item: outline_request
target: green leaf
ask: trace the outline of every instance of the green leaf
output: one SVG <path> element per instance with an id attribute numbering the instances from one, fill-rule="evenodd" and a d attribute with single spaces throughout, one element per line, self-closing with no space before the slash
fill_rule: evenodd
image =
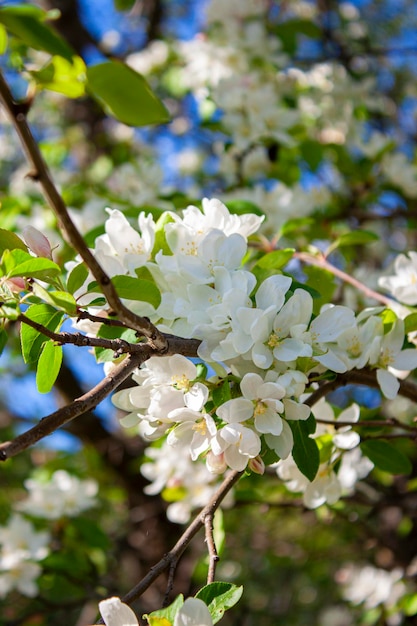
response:
<path id="1" fill-rule="evenodd" d="M 0 55 L 4 54 L 6 52 L 7 48 L 8 41 L 7 32 L 5 28 L 1 23 L 0 26 Z"/>
<path id="2" fill-rule="evenodd" d="M 72 62 L 60 56 L 54 56 L 48 64 L 40 70 L 29 72 L 39 87 L 63 94 L 70 98 L 77 98 L 85 95 L 86 68 L 83 60 L 78 56 L 73 57 Z"/>
<path id="3" fill-rule="evenodd" d="M 412 332 L 417 330 L 417 312 L 414 312 L 407 316 L 404 320 L 404 326 L 405 334 Z"/>
<path id="4" fill-rule="evenodd" d="M 200 599 L 206 603 L 208 607 L 213 620 L 213 624 L 216 624 L 223 616 L 225 612 L 236 604 L 242 596 L 243 590 L 242 586 L 237 586 L 231 583 L 218 581 L 205 586 L 197 593 L 195 597 Z"/>
<path id="5" fill-rule="evenodd" d="M 106 550 L 110 547 L 110 540 L 107 534 L 104 532 L 99 524 L 91 520 L 84 517 L 71 517 L 71 525 L 77 532 L 77 534 L 84 543 L 90 548 L 98 548 Z"/>
<path id="6" fill-rule="evenodd" d="M 375 241 L 380 238 L 374 232 L 362 230 L 355 230 L 348 233 L 346 233 L 337 238 L 328 248 L 326 252 L 326 256 L 332 252 L 336 249 L 340 247 L 354 245 L 365 245 Z"/>
<path id="7" fill-rule="evenodd" d="M 150 88 L 145 79 L 131 68 L 118 61 L 109 61 L 87 68 L 87 88 L 90 94 L 116 118 L 127 125 L 140 126 L 166 123 L 170 121 L 170 116 L 163 104 L 155 95 Z"/>
<path id="8" fill-rule="evenodd" d="M 62 346 L 56 344 L 51 340 L 44 343 L 37 365 L 36 379 L 36 383 L 39 393 L 48 393 L 52 388 L 59 373 L 62 362 L 63 354 Z"/>
<path id="9" fill-rule="evenodd" d="M 148 280 L 131 277 L 131 276 L 120 275 L 112 278 L 112 282 L 114 285 L 120 298 L 138 301 L 148 302 L 155 307 L 158 307 L 161 301 L 161 294 L 155 283 Z"/>
<path id="10" fill-rule="evenodd" d="M 313 481 L 318 471 L 320 460 L 319 450 L 316 441 L 310 437 L 312 420 L 311 417 L 305 421 L 289 421 L 288 424 L 290 425 L 294 439 L 294 445 L 292 453 L 294 461 L 301 472 L 308 480 Z"/>
<path id="11" fill-rule="evenodd" d="M 152 252 L 152 259 L 161 250 L 164 255 L 172 255 L 172 251 L 171 251 L 166 240 L 165 228 L 166 224 L 170 223 L 174 221 L 171 215 L 166 211 L 157 221 L 155 227 L 155 241 L 154 246 Z"/>
<path id="12" fill-rule="evenodd" d="M 286 249 L 276 250 L 271 252 L 267 254 L 257 261 L 256 265 L 264 269 L 279 269 L 285 265 L 292 257 L 296 249 L 290 248 Z"/>
<path id="13" fill-rule="evenodd" d="M 58 34 L 53 28 L 44 23 L 48 17 L 48 13 L 32 5 L 8 6 L 0 9 L 0 22 L 15 36 L 22 40 L 26 45 L 35 49 L 45 51 L 52 55 L 58 55 L 70 61 L 74 55 L 74 53 L 68 44 Z"/>
<path id="14" fill-rule="evenodd" d="M 4 250 L 2 260 L 2 264 L 5 270 L 5 274 L 10 278 L 15 277 L 28 277 L 37 278 L 48 282 L 55 277 L 60 274 L 61 271 L 59 266 L 49 259 L 42 257 L 34 257 L 21 249 Z"/>
<path id="15" fill-rule="evenodd" d="M 88 275 L 88 269 L 83 263 L 79 263 L 81 264 L 76 265 L 70 273 L 68 277 L 67 284 L 67 288 L 70 293 L 74 294 L 84 283 Z"/>
<path id="16" fill-rule="evenodd" d="M 375 466 L 384 471 L 394 474 L 409 474 L 412 470 L 412 465 L 410 459 L 401 451 L 388 442 L 380 440 L 367 440 L 359 444 L 364 455 L 368 457 L 373 462 Z"/>
<path id="17" fill-rule="evenodd" d="M 129 11 L 134 5 L 136 1 L 137 0 L 114 0 L 114 5 L 117 11 Z"/>
<path id="18" fill-rule="evenodd" d="M 298 236 L 299 234 L 304 232 L 314 225 L 314 219 L 309 217 L 303 218 L 296 218 L 288 220 L 282 225 L 279 231 L 279 238 L 284 237 L 282 236 L 289 237 Z"/>
<path id="19" fill-rule="evenodd" d="M 4 328 L 1 328 L 0 331 L 0 355 L 1 355 L 7 343 L 8 337 L 7 333 Z"/>
<path id="20" fill-rule="evenodd" d="M 217 408 L 227 401 L 231 399 L 231 392 L 229 380 L 225 379 L 221 384 L 214 387 L 212 393 L 212 398 L 214 403 Z"/>
<path id="21" fill-rule="evenodd" d="M 50 339 L 27 324 L 22 323 L 20 332 L 23 358 L 26 363 L 36 362 L 38 360 L 43 344 Z M 24 315 L 52 331 L 56 331 L 59 328 L 64 314 L 47 304 L 35 304 L 28 308 Z"/>
<path id="22" fill-rule="evenodd" d="M 306 284 L 300 286 L 310 292 L 313 298 L 313 314 L 318 315 L 322 306 L 332 300 L 332 297 L 337 286 L 335 277 L 332 273 L 325 269 L 311 265 L 303 267 L 303 271 L 307 277 Z M 296 286 L 293 280 L 293 289 Z M 318 293 L 320 297 L 316 297 Z"/>
<path id="23" fill-rule="evenodd" d="M 20 237 L 14 233 L 5 229 L 0 228 L 0 256 L 7 250 L 20 249 L 27 252 L 27 247 Z"/>
<path id="24" fill-rule="evenodd" d="M 146 614 L 143 616 L 148 622 L 149 626 L 164 626 L 173 624 L 177 613 L 184 603 L 184 598 L 181 593 L 168 607 L 154 611 L 150 614 Z M 160 620 L 166 620 L 166 622 L 162 621 Z"/>

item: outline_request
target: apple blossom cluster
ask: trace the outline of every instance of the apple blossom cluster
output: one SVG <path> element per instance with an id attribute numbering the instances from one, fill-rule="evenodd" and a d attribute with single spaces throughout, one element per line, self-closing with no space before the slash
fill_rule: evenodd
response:
<path id="1" fill-rule="evenodd" d="M 309 481 L 299 470 L 291 455 L 285 459 L 278 462 L 276 471 L 279 478 L 284 481 L 287 489 L 295 493 L 302 493 L 304 505 L 308 508 L 313 509 L 318 507 L 325 503 L 333 504 L 339 500 L 342 495 L 348 495 L 352 494 L 358 481 L 367 476 L 373 467 L 373 463 L 361 454 L 359 447 L 360 437 L 350 426 L 338 426 L 338 422 L 354 423 L 358 421 L 360 413 L 360 407 L 354 403 L 344 410 L 335 418 L 334 411 L 331 405 L 322 399 L 312 407 L 312 412 L 317 420 L 324 420 L 317 423 L 316 431 L 313 436 L 319 443 L 322 450 L 321 461 L 317 474 L 313 481 Z"/>
<path id="2" fill-rule="evenodd" d="M 98 489 L 98 484 L 93 479 L 82 480 L 64 470 L 56 470 L 48 480 L 31 478 L 24 481 L 24 485 L 29 493 L 25 499 L 19 502 L 16 508 L 20 511 L 32 516 L 52 520 L 74 516 L 95 506 Z"/>
<path id="3" fill-rule="evenodd" d="M 63 517 L 72 517 L 96 505 L 95 497 L 98 491 L 98 484 L 92 479 L 81 480 L 63 470 L 58 470 L 48 479 L 39 479 L 31 478 L 23 482 L 29 494 L 14 507 L 19 513 L 14 513 L 10 518 L 6 526 L 0 527 L 0 598 L 5 597 L 13 588 L 29 598 L 37 595 L 38 591 L 36 580 L 42 572 L 41 561 L 50 553 L 51 536 L 49 532 L 36 530 L 33 524 L 20 513 L 40 519 L 51 520 L 57 520 Z"/>
<path id="4" fill-rule="evenodd" d="M 36 580 L 42 572 L 42 566 L 38 563 L 49 554 L 50 533 L 46 531 L 37 531 L 31 522 L 18 514 L 13 514 L 6 525 L 0 528 L 0 598 L 4 598 L 11 590 L 15 589 L 25 596 L 35 597 L 38 591 Z"/>
<path id="5" fill-rule="evenodd" d="M 213 626 L 213 620 L 206 604 L 198 598 L 187 598 L 177 612 L 174 621 L 173 626 Z M 99 604 L 100 613 L 106 626 L 135 626 L 140 624 L 131 608 L 117 597 L 113 597 L 102 601 Z M 161 617 L 160 621 L 168 622 L 169 621 Z"/>
<path id="6" fill-rule="evenodd" d="M 120 422 L 151 442 L 166 437 L 166 443 L 149 454 L 155 465 L 145 464 L 142 471 L 153 483 L 149 488 L 153 494 L 175 484 L 190 493 L 180 506 L 172 506 L 171 519 L 186 519 L 192 507 L 206 500 L 199 491 L 203 483 L 209 492 L 213 485 L 210 475 L 223 473 L 227 469 L 264 472 L 263 458 L 268 450 L 280 461 L 278 473 L 291 491 L 304 492 L 305 504 L 314 507 L 325 501 L 334 503 L 342 493 L 349 493 L 357 480 L 371 471 L 370 463 L 362 461 L 358 447 L 359 439 L 353 432 L 331 431 L 332 447 L 321 461 L 318 476 L 311 485 L 298 471 L 290 456 L 294 445 L 293 424 L 308 420 L 311 412 L 305 401 L 314 388 L 309 387 L 309 374 L 341 373 L 366 367 L 375 371 L 382 393 L 390 400 L 397 395 L 399 384 L 396 373 L 417 368 L 417 349 L 403 347 L 405 333 L 403 320 L 397 319 L 385 328 L 381 308 L 366 309 L 357 315 L 347 306 L 326 304 L 317 315 L 313 315 L 313 297 L 307 290 L 294 286 L 291 276 L 275 272 L 260 281 L 248 267 L 248 240 L 260 227 L 263 218 L 253 214 L 233 215 L 218 199 L 203 199 L 201 212 L 196 206 L 190 206 L 181 214 L 167 212 L 156 225 L 151 215 L 139 214 L 139 231 L 133 228 L 121 212 L 111 209 L 105 225 L 106 233 L 97 238 L 93 253 L 110 276 L 147 276 L 159 288 L 160 305 L 133 299 L 123 301 L 137 313 L 148 317 L 164 332 L 202 341 L 197 352 L 202 362 L 196 363 L 181 355 L 151 358 L 133 374 L 134 387 L 117 392 L 113 397 L 114 405 L 129 413 Z M 91 289 L 92 277 L 88 276 L 75 295 L 81 305 L 93 304 L 99 295 Z M 189 472 L 189 462 L 203 457 L 208 468 Z M 319 404 L 313 408 L 313 415 L 330 414 L 329 405 Z M 91 312 L 106 316 L 101 302 L 89 308 Z M 84 329 L 96 334 L 99 325 L 82 322 Z M 348 409 L 353 424 L 358 418 L 358 407 Z M 314 436 L 319 439 L 324 435 L 319 428 Z"/>

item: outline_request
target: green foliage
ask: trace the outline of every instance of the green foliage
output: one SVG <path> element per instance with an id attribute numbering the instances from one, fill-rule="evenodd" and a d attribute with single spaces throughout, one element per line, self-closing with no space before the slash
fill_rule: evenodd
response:
<path id="1" fill-rule="evenodd" d="M 194 596 L 202 600 L 203 600 L 208 607 L 213 620 L 213 624 L 216 624 L 223 616 L 225 611 L 233 607 L 241 598 L 243 591 L 243 587 L 234 585 L 235 584 L 218 581 L 205 586 Z"/>
<path id="2" fill-rule="evenodd" d="M 397 447 L 392 444 L 379 439 L 372 440 L 368 439 L 361 442 L 360 446 L 362 451 L 379 469 L 392 474 L 409 474 L 412 470 L 412 465 L 410 459 Z"/>
<path id="3" fill-rule="evenodd" d="M 109 339 L 121 339 L 130 343 L 137 343 L 137 334 L 134 330 L 125 328 L 118 326 L 113 326 L 102 324 L 98 333 L 98 337 Z M 101 363 L 114 360 L 114 351 L 107 348 L 95 347 L 95 355 L 98 362 Z"/>
<path id="4" fill-rule="evenodd" d="M 39 279 L 46 282 L 54 282 L 54 280 L 61 272 L 60 266 L 47 258 L 39 257 L 34 257 L 20 248 L 16 248 L 12 250 L 5 250 L 2 257 L 0 266 L 4 276 L 9 278 L 18 277 L 27 277 Z"/>
<path id="5" fill-rule="evenodd" d="M 22 352 L 23 357 L 26 363 L 35 363 L 38 359 L 44 343 L 49 340 L 47 337 L 27 324 L 22 323 L 20 332 Z M 63 318 L 63 313 L 57 310 L 53 307 L 47 304 L 36 304 L 29 307 L 25 313 L 28 318 L 34 321 L 52 331 L 56 331 L 59 327 Z"/>
<path id="6" fill-rule="evenodd" d="M 151 90 L 145 79 L 131 68 L 117 61 L 109 61 L 104 63 L 93 66 L 87 67 L 88 92 L 103 106 L 120 121 L 130 126 L 141 126 L 153 124 L 162 124 L 170 121 L 170 116 L 162 103 Z"/>
<path id="7" fill-rule="evenodd" d="M 63 357 L 63 353 L 62 346 L 54 344 L 51 340 L 47 342 L 44 342 L 37 364 L 36 383 L 39 393 L 47 393 L 52 389 L 60 370 Z"/>
<path id="8" fill-rule="evenodd" d="M 20 237 L 14 233 L 6 229 L 0 228 L 0 255 L 2 255 L 5 250 L 9 250 L 20 249 L 27 252 L 27 247 Z"/>
<path id="9" fill-rule="evenodd" d="M 74 54 L 69 45 L 57 33 L 52 27 L 45 23 L 50 14 L 33 5 L 18 5 L 0 8 L 0 22 L 14 35 L 23 41 L 26 45 L 35 49 L 44 51 L 52 55 L 57 55 L 71 62 Z"/>
<path id="10" fill-rule="evenodd" d="M 149 280 L 123 275 L 112 277 L 112 281 L 120 297 L 131 300 L 147 302 L 154 306 L 155 308 L 158 307 L 161 301 L 161 294 L 155 283 Z"/>
<path id="11" fill-rule="evenodd" d="M 320 460 L 320 455 L 317 443 L 310 435 L 314 433 L 316 425 L 313 415 L 304 421 L 288 421 L 294 437 L 294 445 L 292 453 L 295 462 L 300 472 L 304 475 L 311 481 L 313 481 L 318 471 Z"/>
<path id="12" fill-rule="evenodd" d="M 178 611 L 184 603 L 184 598 L 181 593 L 169 606 L 163 609 L 155 611 L 150 614 L 146 614 L 143 616 L 147 621 L 150 626 L 171 626 L 173 623 L 176 615 Z"/>
<path id="13" fill-rule="evenodd" d="M 359 230 L 355 230 L 343 234 L 334 241 L 328 248 L 325 255 L 328 255 L 332 252 L 338 248 L 346 246 L 357 245 L 365 245 L 376 241 L 380 238 L 375 233 L 371 231 Z"/>
<path id="14" fill-rule="evenodd" d="M 40 70 L 31 70 L 30 74 L 39 88 L 46 89 L 60 93 L 70 98 L 78 98 L 85 95 L 86 66 L 80 57 L 74 56 L 70 61 L 60 56 L 53 56 L 49 63 Z"/>

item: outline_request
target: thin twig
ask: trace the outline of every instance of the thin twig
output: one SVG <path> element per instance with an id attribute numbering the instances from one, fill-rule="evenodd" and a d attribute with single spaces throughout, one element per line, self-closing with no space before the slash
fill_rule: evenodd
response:
<path id="1" fill-rule="evenodd" d="M 304 252 L 295 252 L 294 257 L 305 263 L 325 269 L 345 282 L 351 285 L 358 290 L 363 292 L 368 297 L 380 302 L 390 308 L 395 301 L 390 298 L 371 289 L 349 274 L 341 270 L 326 260 L 324 256 L 317 256 Z"/>
<path id="2" fill-rule="evenodd" d="M 417 427 L 402 423 L 395 418 L 389 418 L 386 420 L 361 420 L 356 422 L 346 421 L 334 421 L 316 418 L 316 422 L 321 424 L 333 426 L 337 431 L 338 428 L 347 426 L 352 428 L 359 427 L 384 427 L 399 428 L 414 434 L 417 436 Z"/>
<path id="3" fill-rule="evenodd" d="M 206 515 L 204 522 L 205 530 L 205 537 L 207 545 L 209 556 L 209 563 L 207 579 L 207 584 L 214 582 L 215 578 L 215 572 L 217 563 L 219 559 L 214 539 L 213 516 L 214 516 L 213 512 Z"/>
<path id="4" fill-rule="evenodd" d="M 111 373 L 85 394 L 67 405 L 45 417 L 34 427 L 10 441 L 0 444 L 0 461 L 4 461 L 16 455 L 55 431 L 68 422 L 94 408 L 126 379 L 134 369 L 138 367 L 154 352 L 150 345 L 143 345 L 143 354 L 129 355 L 120 364 L 116 366 Z"/>
<path id="5" fill-rule="evenodd" d="M 237 483 L 243 472 L 232 471 L 224 480 L 209 502 L 200 512 L 187 528 L 175 545 L 168 553 L 163 556 L 159 562 L 152 567 L 144 578 L 123 597 L 123 602 L 127 604 L 131 604 L 143 594 L 150 586 L 162 573 L 171 568 L 172 564 L 177 562 L 194 537 L 200 529 L 204 526 L 207 515 L 213 515 L 227 494 L 233 487 Z M 99 620 L 96 624 L 103 624 L 103 620 Z"/>
<path id="6" fill-rule="evenodd" d="M 340 387 L 348 385 L 362 385 L 373 388 L 380 389 L 375 370 L 365 368 L 360 370 L 351 370 L 345 373 L 337 375 L 334 380 L 326 382 L 317 389 L 311 393 L 304 403 L 311 407 L 315 404 L 323 397 L 334 391 Z M 417 385 L 407 380 L 401 380 L 398 394 L 416 403 L 417 403 Z"/>
<path id="7" fill-rule="evenodd" d="M 27 158 L 33 169 L 32 178 L 40 182 L 46 199 L 56 215 L 63 233 L 91 271 L 107 300 L 110 307 L 126 325 L 138 331 L 145 336 L 156 350 L 162 353 L 168 348 L 165 338 L 151 322 L 146 318 L 138 316 L 123 305 L 111 280 L 87 246 L 83 238 L 71 219 L 64 201 L 53 181 L 47 165 L 34 138 L 26 118 L 25 108 L 14 100 L 8 85 L 0 71 L 0 98 L 14 125 Z"/>

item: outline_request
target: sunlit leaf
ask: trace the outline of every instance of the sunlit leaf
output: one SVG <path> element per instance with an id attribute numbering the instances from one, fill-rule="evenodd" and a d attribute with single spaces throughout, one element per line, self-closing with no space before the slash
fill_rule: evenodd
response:
<path id="1" fill-rule="evenodd" d="M 213 620 L 213 624 L 216 624 L 223 616 L 226 610 L 227 610 L 234 606 L 241 598 L 243 591 L 243 587 L 226 582 L 217 581 L 206 586 L 199 590 L 195 597 L 205 602 L 207 605 Z"/>
<path id="2" fill-rule="evenodd" d="M 27 247 L 20 237 L 13 232 L 0 228 L 0 257 L 5 250 L 20 249 L 27 252 Z"/>
<path id="3" fill-rule="evenodd" d="M 28 363 L 37 361 L 44 342 L 49 341 L 48 337 L 27 324 L 22 323 L 20 332 L 23 358 Z M 28 308 L 25 314 L 28 318 L 47 328 L 52 331 L 56 331 L 60 325 L 64 314 L 47 304 L 35 304 Z"/>
<path id="4" fill-rule="evenodd" d="M 63 354 L 62 346 L 54 344 L 54 341 L 48 341 L 44 343 L 37 365 L 36 378 L 36 383 L 39 393 L 48 393 L 52 388 L 59 373 L 62 362 Z"/>
<path id="5" fill-rule="evenodd" d="M 112 282 L 114 285 L 120 298 L 138 301 L 143 301 L 152 304 L 155 308 L 158 307 L 161 301 L 161 295 L 159 290 L 155 283 L 148 280 L 136 278 L 129 276 L 120 275 L 112 278 Z"/>
<path id="6" fill-rule="evenodd" d="M 257 261 L 256 265 L 264 269 L 279 269 L 286 265 L 293 255 L 295 251 L 293 248 L 286 248 L 288 249 L 276 250 L 266 254 L 258 261 Z"/>
<path id="7" fill-rule="evenodd" d="M 51 27 L 44 22 L 48 17 L 48 13 L 38 7 L 31 5 L 19 5 L 0 8 L 0 22 L 14 35 L 23 41 L 26 45 L 35 49 L 44 51 L 52 55 L 58 55 L 70 61 L 74 55 L 73 51 L 63 38 Z"/>
<path id="8" fill-rule="evenodd" d="M 85 95 L 86 68 L 83 60 L 78 56 L 72 57 L 72 62 L 60 56 L 54 56 L 48 64 L 40 70 L 29 72 L 39 87 L 63 94 L 70 98 L 77 98 Z"/>
<path id="9" fill-rule="evenodd" d="M 182 594 L 179 594 L 176 598 L 168 607 L 154 611 L 149 614 L 145 614 L 143 617 L 147 619 L 149 626 L 165 626 L 173 624 L 175 617 L 177 613 L 184 603 L 184 598 Z M 156 621 L 161 619 L 165 619 L 166 623 L 160 621 Z"/>
<path id="10" fill-rule="evenodd" d="M 86 68 L 88 81 L 87 88 L 89 93 L 116 118 L 127 125 L 138 126 L 167 123 L 170 119 L 170 115 L 163 104 L 152 91 L 145 79 L 131 68 L 118 61 L 109 61 Z"/>

